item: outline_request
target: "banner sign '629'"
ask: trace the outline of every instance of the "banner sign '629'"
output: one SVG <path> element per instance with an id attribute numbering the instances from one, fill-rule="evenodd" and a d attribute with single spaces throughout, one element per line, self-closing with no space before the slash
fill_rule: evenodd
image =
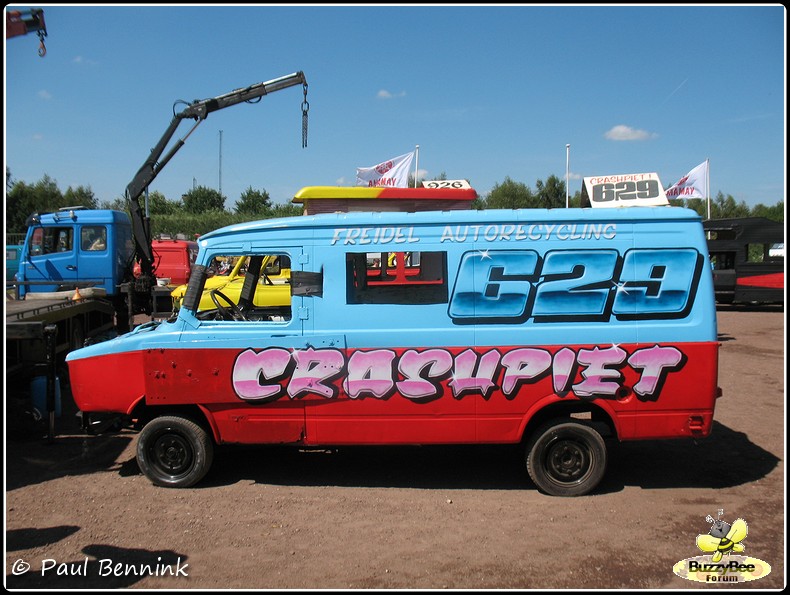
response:
<path id="1" fill-rule="evenodd" d="M 669 204 L 664 190 L 656 173 L 641 173 L 637 174 L 628 174 L 585 177 L 583 181 L 581 201 L 581 207 L 605 207 L 650 206 L 664 206 Z"/>

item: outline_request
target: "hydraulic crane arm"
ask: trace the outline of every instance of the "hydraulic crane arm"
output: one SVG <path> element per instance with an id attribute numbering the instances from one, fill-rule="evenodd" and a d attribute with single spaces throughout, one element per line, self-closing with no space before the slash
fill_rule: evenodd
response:
<path id="1" fill-rule="evenodd" d="M 176 113 L 163 135 L 126 189 L 125 197 L 129 201 L 134 235 L 141 266 L 141 277 L 151 277 L 154 260 L 148 224 L 139 202 L 140 196 L 203 120 L 212 112 L 244 102 L 250 102 L 272 92 L 284 89 L 301 83 L 304 91 L 304 100 L 302 104 L 303 122 L 303 146 L 306 146 L 306 123 L 309 106 L 307 102 L 307 81 L 302 71 L 293 74 L 232 91 L 226 94 L 209 99 L 194 101 L 180 112 Z M 184 119 L 194 119 L 196 122 L 183 138 L 179 139 L 167 153 L 161 157 L 180 124 Z"/>
<path id="2" fill-rule="evenodd" d="M 40 39 L 39 54 L 42 58 L 46 53 L 46 49 L 44 43 L 44 39 L 47 35 L 43 9 L 36 8 L 27 10 L 10 10 L 6 11 L 6 39 L 13 37 L 28 34 L 26 33 L 37 32 Z"/>

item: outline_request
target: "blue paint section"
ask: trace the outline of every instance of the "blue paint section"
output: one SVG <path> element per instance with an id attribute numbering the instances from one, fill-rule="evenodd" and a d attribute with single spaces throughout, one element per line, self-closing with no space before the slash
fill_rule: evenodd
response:
<path id="1" fill-rule="evenodd" d="M 711 275 L 700 217 L 693 211 L 675 207 L 646 208 L 464 211 L 405 213 L 341 213 L 252 222 L 223 228 L 200 237 L 198 264 L 207 265 L 217 255 L 231 253 L 277 253 L 291 256 L 292 271 L 321 274 L 321 295 L 292 295 L 290 320 L 255 322 L 199 320 L 192 311 L 182 309 L 176 322 L 166 323 L 72 353 L 70 359 L 156 347 L 200 349 L 332 348 L 341 349 L 461 347 L 600 345 L 717 342 L 716 318 Z M 431 278 L 432 286 L 409 285 L 407 298 L 386 302 L 388 288 L 377 287 L 376 303 L 365 303 L 363 286 L 351 301 L 349 284 L 359 283 L 360 271 L 352 275 L 352 260 L 374 253 L 385 256 L 396 252 L 430 255 L 437 271 Z M 420 302 L 420 292 L 431 290 L 432 299 Z M 435 293 L 437 283 L 446 291 Z"/>

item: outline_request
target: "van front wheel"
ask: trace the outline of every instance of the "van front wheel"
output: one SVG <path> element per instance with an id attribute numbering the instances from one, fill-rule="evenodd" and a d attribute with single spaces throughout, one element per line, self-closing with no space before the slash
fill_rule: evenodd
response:
<path id="1" fill-rule="evenodd" d="M 607 458 L 606 446 L 601 435 L 591 427 L 580 423 L 555 420 L 541 427 L 533 436 L 526 448 L 526 466 L 531 479 L 541 491 L 553 496 L 577 496 L 587 494 L 596 487 L 603 477 L 606 468 Z"/>
<path id="2" fill-rule="evenodd" d="M 154 419 L 145 425 L 138 436 L 137 451 L 137 461 L 142 472 L 154 484 L 159 486 L 181 488 L 192 486 L 205 476 L 211 465 L 213 458 L 213 443 L 206 431 L 191 420 L 177 416 L 164 416 Z"/>

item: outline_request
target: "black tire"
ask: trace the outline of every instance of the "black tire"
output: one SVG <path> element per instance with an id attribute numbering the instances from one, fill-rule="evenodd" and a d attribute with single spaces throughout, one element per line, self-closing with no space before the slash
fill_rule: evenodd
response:
<path id="1" fill-rule="evenodd" d="M 208 471 L 213 461 L 213 443 L 207 432 L 195 422 L 179 416 L 164 416 L 156 418 L 145 425 L 138 436 L 137 451 L 137 462 L 144 475 L 155 485 L 166 487 L 181 488 L 190 487 L 202 479 Z"/>
<path id="2" fill-rule="evenodd" d="M 526 447 L 526 465 L 530 477 L 539 489 L 547 494 L 555 496 L 578 496 L 587 494 L 597 486 L 605 474 L 607 459 L 607 449 L 601 434 L 591 427 L 577 422 L 570 422 L 563 420 L 556 420 L 544 425 L 536 431 Z"/>

